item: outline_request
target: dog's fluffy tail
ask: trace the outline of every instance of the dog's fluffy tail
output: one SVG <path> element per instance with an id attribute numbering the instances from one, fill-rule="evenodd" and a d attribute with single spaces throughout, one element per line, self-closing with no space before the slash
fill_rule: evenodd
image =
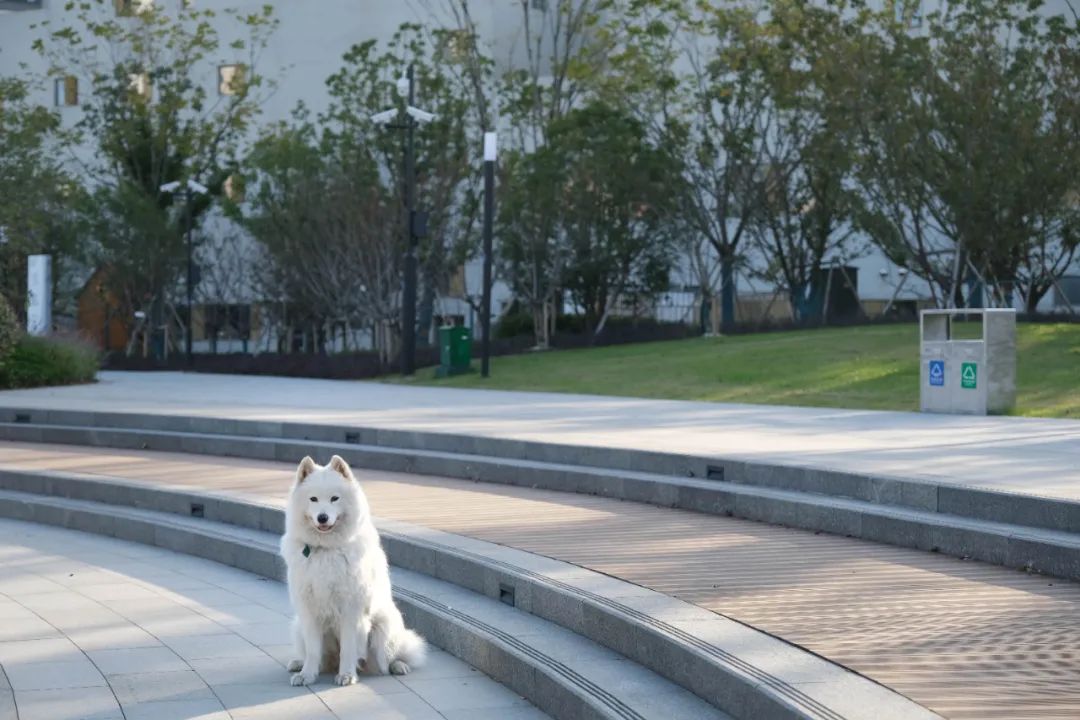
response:
<path id="1" fill-rule="evenodd" d="M 370 660 L 381 674 L 389 673 L 403 675 L 419 667 L 424 663 L 427 653 L 427 642 L 413 630 L 405 628 L 402 623 L 386 622 L 374 622 L 369 635 Z"/>
<path id="2" fill-rule="evenodd" d="M 418 668 L 425 662 L 427 655 L 427 643 L 421 636 L 411 629 L 403 628 L 394 640 L 395 650 L 393 654 L 394 660 L 402 661 L 412 669 Z"/>

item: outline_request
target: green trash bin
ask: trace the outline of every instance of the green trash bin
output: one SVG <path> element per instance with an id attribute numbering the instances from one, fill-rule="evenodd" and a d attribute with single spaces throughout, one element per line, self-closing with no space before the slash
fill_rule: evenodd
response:
<path id="1" fill-rule="evenodd" d="M 470 328 L 462 326 L 441 326 L 439 330 L 440 354 L 440 365 L 436 372 L 436 377 L 444 377 L 471 372 L 471 359 L 472 341 Z"/>

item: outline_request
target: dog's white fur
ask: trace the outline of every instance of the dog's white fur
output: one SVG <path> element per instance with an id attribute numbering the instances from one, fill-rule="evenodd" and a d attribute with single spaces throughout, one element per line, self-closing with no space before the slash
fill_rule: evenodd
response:
<path id="1" fill-rule="evenodd" d="M 336 659 L 336 681 L 340 686 L 355 683 L 360 669 L 402 675 L 419 666 L 426 656 L 426 642 L 412 630 L 406 629 L 400 612 L 393 602 L 387 559 L 372 521 L 366 497 L 347 463 L 336 454 L 326 466 L 319 466 L 308 456 L 299 464 L 286 509 L 286 530 L 281 540 L 281 554 L 287 564 L 289 593 L 296 615 L 293 628 L 296 657 L 289 665 L 292 685 L 313 684 L 321 669 L 333 673 Z"/>

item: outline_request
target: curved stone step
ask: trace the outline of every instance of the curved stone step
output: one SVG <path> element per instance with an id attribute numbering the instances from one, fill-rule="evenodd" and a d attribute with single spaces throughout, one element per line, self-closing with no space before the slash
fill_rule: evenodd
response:
<path id="1" fill-rule="evenodd" d="M 433 642 L 521 694 L 555 718 L 576 719 L 664 720 L 675 717 L 723 720 L 729 716 L 650 671 L 559 626 L 447 582 L 407 570 L 393 570 L 394 594 L 409 623 Z M 0 490 L 0 514 L 9 518 L 60 526 L 149 544 L 216 561 L 278 580 L 284 578 L 284 566 L 277 554 L 278 535 L 259 530 L 251 530 L 206 519 L 185 517 L 150 510 Z M 544 638 L 542 650 L 532 639 Z"/>
<path id="2" fill-rule="evenodd" d="M 464 587 L 562 626 L 653 671 L 737 717 L 835 718 L 934 717 L 928 711 L 882 686 L 784 642 L 703 609 L 598 573 L 510 548 L 403 523 L 378 520 L 391 563 Z M 279 534 L 284 515 L 279 508 L 243 502 L 221 495 L 162 489 L 134 483 L 60 473 L 20 473 L 0 472 L 0 486 L 19 491 L 138 507 L 190 522 L 193 511 L 205 521 L 230 523 L 224 527 Z"/>
<path id="3" fill-rule="evenodd" d="M 1080 579 L 1080 503 L 903 480 L 851 476 L 801 468 L 741 465 L 710 465 L 705 459 L 611 450 L 566 447 L 485 439 L 464 443 L 470 449 L 492 450 L 497 456 L 446 451 L 457 436 L 393 431 L 356 431 L 355 443 L 329 440 L 352 432 L 335 427 L 144 415 L 124 415 L 33 411 L 14 415 L 20 421 L 0 424 L 0 439 L 219 455 L 294 462 L 296 458 L 316 451 L 340 454 L 354 466 L 381 470 L 439 476 L 587 494 L 743 518 L 964 557 L 1070 579 Z M 608 457 L 616 467 L 568 464 L 528 458 L 553 456 L 563 449 L 570 459 L 597 463 Z M 636 459 L 653 470 L 663 466 L 696 476 L 618 469 Z M 441 448 L 423 449 L 358 443 L 372 438 Z M 89 425 L 53 425 L 41 420 L 78 420 Z M 267 436 L 223 434 L 225 430 L 254 432 L 262 428 Z M 213 433 L 168 429 L 175 427 L 220 430 Z M 521 449 L 526 460 L 507 456 L 514 448 Z M 812 491 L 798 489 L 801 477 Z M 135 419 L 144 419 L 148 427 L 139 428 Z M 838 489 L 834 495 L 820 492 L 830 487 Z"/>

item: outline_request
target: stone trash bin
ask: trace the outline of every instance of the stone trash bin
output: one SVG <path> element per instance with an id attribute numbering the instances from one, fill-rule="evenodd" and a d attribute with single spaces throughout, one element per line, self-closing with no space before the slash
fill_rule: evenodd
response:
<path id="1" fill-rule="evenodd" d="M 1016 391 L 1016 311 L 1012 309 L 962 309 L 948 310 L 930 309 L 920 313 L 920 408 L 924 412 L 983 415 L 1005 413 L 1014 406 Z M 981 339 L 953 338 L 953 324 L 956 319 L 981 319 Z"/>

